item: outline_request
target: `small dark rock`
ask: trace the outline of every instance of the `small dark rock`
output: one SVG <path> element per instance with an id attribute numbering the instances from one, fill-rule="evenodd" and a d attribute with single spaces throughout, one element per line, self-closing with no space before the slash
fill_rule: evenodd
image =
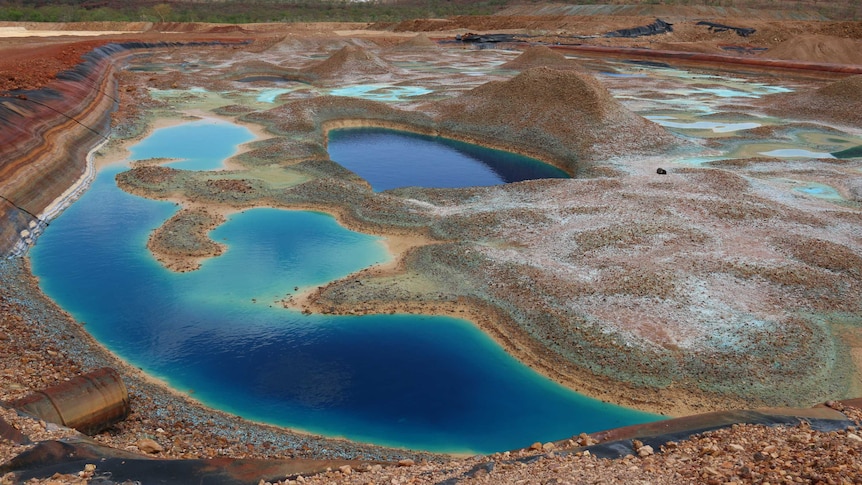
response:
<path id="1" fill-rule="evenodd" d="M 667 173 L 667 171 L 666 170 L 662 168 L 658 168 L 656 171 L 656 173 L 662 175 L 666 175 Z"/>

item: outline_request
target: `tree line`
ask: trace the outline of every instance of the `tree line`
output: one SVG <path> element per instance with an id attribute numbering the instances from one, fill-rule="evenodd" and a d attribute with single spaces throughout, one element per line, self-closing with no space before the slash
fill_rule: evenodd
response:
<path id="1" fill-rule="evenodd" d="M 243 23 L 345 21 L 358 22 L 398 21 L 416 18 L 439 18 L 460 15 L 490 15 L 510 3 L 506 0 L 484 0 L 476 1 L 454 0 L 427 0 L 397 1 L 375 0 L 360 1 L 340 0 L 245 0 L 156 2 L 112 0 L 70 0 L 66 2 L 55 2 L 16 0 L 0 0 L 0 20 L 8 21 L 59 22 L 79 22 L 112 21 Z"/>

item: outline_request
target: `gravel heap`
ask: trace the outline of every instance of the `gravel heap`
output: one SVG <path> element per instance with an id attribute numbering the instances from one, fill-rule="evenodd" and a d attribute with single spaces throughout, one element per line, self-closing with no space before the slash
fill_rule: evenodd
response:
<path id="1" fill-rule="evenodd" d="M 339 50 L 323 61 L 304 70 L 304 72 L 322 80 L 329 80 L 347 78 L 365 75 L 379 75 L 397 72 L 398 68 L 392 65 L 375 54 L 359 46 L 347 45 Z"/>
<path id="2" fill-rule="evenodd" d="M 620 153 L 645 153 L 668 149 L 679 142 L 659 126 L 633 113 L 616 100 L 600 82 L 590 75 L 571 70 L 563 71 L 540 67 L 524 72 L 510 80 L 489 82 L 474 89 L 457 98 L 440 102 L 437 108 L 441 126 L 454 133 L 464 133 L 501 144 L 506 148 L 530 154 L 538 146 L 552 155 L 562 167 L 575 174 L 580 169 L 579 162 L 595 159 L 606 159 Z"/>
<path id="3" fill-rule="evenodd" d="M 856 126 L 862 125 L 862 75 L 854 75 L 831 83 L 818 89 L 786 94 L 770 97 L 769 104 L 764 108 L 769 112 L 781 115 L 802 117 L 808 119 L 827 119 L 838 123 Z"/>
<path id="4" fill-rule="evenodd" d="M 536 67 L 549 67 L 561 69 L 571 69 L 578 66 L 573 62 L 567 59 L 564 55 L 545 46 L 540 45 L 538 46 L 531 46 L 516 58 L 500 66 L 502 68 L 516 70 L 526 70 Z"/>
<path id="5" fill-rule="evenodd" d="M 398 51 L 413 52 L 418 49 L 421 50 L 438 49 L 439 47 L 434 41 L 430 39 L 426 33 L 422 32 L 406 41 L 399 44 L 393 47 L 392 50 Z"/>

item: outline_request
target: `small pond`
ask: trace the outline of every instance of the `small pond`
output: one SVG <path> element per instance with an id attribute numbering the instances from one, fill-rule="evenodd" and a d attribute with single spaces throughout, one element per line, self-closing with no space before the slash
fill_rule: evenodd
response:
<path id="1" fill-rule="evenodd" d="M 451 188 L 495 185 L 528 180 L 550 178 L 569 178 L 568 174 L 553 166 L 534 159 L 508 152 L 483 147 L 450 139 L 378 128 L 352 128 L 335 130 L 329 133 L 328 150 L 332 159 L 369 182 L 375 191 L 380 191 L 411 186 L 434 188 Z"/>

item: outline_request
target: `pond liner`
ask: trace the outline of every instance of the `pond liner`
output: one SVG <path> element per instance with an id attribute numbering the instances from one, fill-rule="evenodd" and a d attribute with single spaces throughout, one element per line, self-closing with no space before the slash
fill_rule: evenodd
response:
<path id="1" fill-rule="evenodd" d="M 709 31 L 715 33 L 719 33 L 729 31 L 733 31 L 738 35 L 742 37 L 747 37 L 755 33 L 756 29 L 752 28 L 736 27 L 726 25 L 707 21 L 699 21 L 694 25 L 703 25 L 707 26 Z"/>
<path id="2" fill-rule="evenodd" d="M 504 43 L 525 42 L 524 38 L 530 36 L 510 34 L 481 34 L 467 33 L 462 35 L 460 34 L 456 35 L 455 40 L 466 43 L 486 44 L 497 43 Z"/>
<path id="3" fill-rule="evenodd" d="M 553 49 L 577 52 L 586 55 L 593 54 L 601 56 L 634 57 L 675 60 L 684 63 L 738 65 L 761 69 L 779 69 L 854 74 L 862 74 L 862 65 L 806 62 L 764 58 L 741 57 L 723 54 L 714 54 L 680 51 L 658 50 L 639 48 L 613 47 L 567 44 L 569 45 L 548 45 Z"/>
<path id="4" fill-rule="evenodd" d="M 721 411 L 625 427 L 589 435 L 601 443 L 577 449 L 578 452 L 587 451 L 599 458 L 619 458 L 635 454 L 632 440 L 637 440 L 658 450 L 668 442 L 684 440 L 696 435 L 729 427 L 735 424 L 743 424 L 772 426 L 795 426 L 806 422 L 814 431 L 829 432 L 847 429 L 856 425 L 840 412 L 824 407 L 817 407 L 805 409 L 783 408 L 766 408 L 762 409 Z"/>
<path id="5" fill-rule="evenodd" d="M 606 33 L 602 36 L 608 38 L 632 38 L 655 35 L 671 32 L 673 31 L 672 24 L 664 21 L 660 19 L 656 19 L 653 23 L 645 26 L 641 26 L 627 29 L 622 29 Z"/>
<path id="6" fill-rule="evenodd" d="M 375 461 L 293 459 L 234 459 L 230 458 L 198 459 L 161 459 L 105 446 L 83 436 L 56 441 L 43 441 L 0 466 L 0 477 L 11 472 L 17 481 L 51 478 L 55 473 L 77 474 L 89 463 L 98 463 L 92 480 L 108 479 L 113 482 L 137 481 L 143 483 L 199 483 L 233 485 L 246 484 L 254 485 L 268 479 L 272 482 L 320 473 L 346 465 L 356 469 L 362 469 L 374 464 L 389 465 L 394 463 Z M 821 405 L 811 408 L 773 408 L 721 411 L 619 428 L 588 435 L 599 444 L 572 448 L 569 440 L 556 441 L 555 455 L 587 452 L 599 458 L 614 459 L 636 454 L 632 440 L 637 440 L 659 452 L 662 446 L 671 441 L 681 441 L 702 433 L 730 427 L 736 424 L 759 424 L 769 426 L 794 426 L 805 423 L 817 432 L 830 432 L 849 429 L 856 424 L 838 410 Z M 455 485 L 491 471 L 499 464 L 530 464 L 545 458 L 545 453 L 504 461 L 479 463 L 461 475 L 439 483 L 439 485 Z M 841 401 L 837 404 L 856 407 L 862 406 L 862 398 Z"/>
<path id="7" fill-rule="evenodd" d="M 161 459 L 108 447 L 84 438 L 70 438 L 70 439 L 41 442 L 31 449 L 22 453 L 0 466 L 0 477 L 11 472 L 18 484 L 33 479 L 48 479 L 58 473 L 77 475 L 88 464 L 96 464 L 92 483 L 123 483 L 127 482 L 177 484 L 204 483 L 210 485 L 256 485 L 262 482 L 272 482 L 321 473 L 347 465 L 354 469 L 362 469 L 374 464 L 393 465 L 387 462 L 348 460 L 278 459 L 238 459 L 223 457 L 208 459 Z"/>

